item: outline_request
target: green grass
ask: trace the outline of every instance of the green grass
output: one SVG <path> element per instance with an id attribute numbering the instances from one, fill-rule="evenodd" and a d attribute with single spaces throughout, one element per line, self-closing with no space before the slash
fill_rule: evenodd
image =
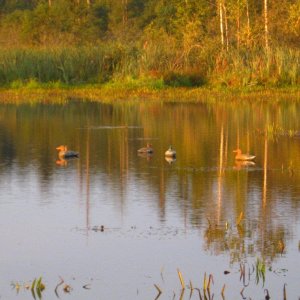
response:
<path id="1" fill-rule="evenodd" d="M 210 53 L 203 53 L 191 58 L 188 62 L 179 61 L 175 66 L 169 48 L 157 49 L 153 52 L 147 53 L 148 49 L 142 49 L 132 46 L 123 46 L 114 44 L 90 47 L 76 47 L 47 49 L 41 48 L 13 49 L 0 49 L 0 86 L 14 89 L 23 88 L 33 89 L 42 86 L 60 88 L 94 84 L 101 84 L 105 86 L 120 89 L 134 89 L 138 88 L 161 89 L 168 87 L 185 87 L 192 88 L 202 86 L 209 88 L 228 89 L 238 89 L 251 90 L 255 88 L 270 88 L 295 87 L 300 85 L 300 50 L 275 48 L 268 56 L 262 49 L 251 50 Z"/>

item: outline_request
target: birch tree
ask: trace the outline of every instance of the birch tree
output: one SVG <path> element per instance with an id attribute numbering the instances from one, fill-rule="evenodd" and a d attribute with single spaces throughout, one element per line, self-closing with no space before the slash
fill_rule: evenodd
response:
<path id="1" fill-rule="evenodd" d="M 219 15 L 220 29 L 221 41 L 222 49 L 224 49 L 224 29 L 223 22 L 224 24 L 223 19 L 223 1 L 221 0 L 219 0 Z"/>
<path id="2" fill-rule="evenodd" d="M 265 41 L 265 47 L 267 52 L 269 52 L 269 38 L 268 21 L 268 0 L 264 0 L 264 25 Z"/>

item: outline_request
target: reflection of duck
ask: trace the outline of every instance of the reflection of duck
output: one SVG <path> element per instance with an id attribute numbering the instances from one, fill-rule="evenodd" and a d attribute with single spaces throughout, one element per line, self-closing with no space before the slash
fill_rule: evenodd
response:
<path id="1" fill-rule="evenodd" d="M 146 160 L 151 160 L 153 156 L 153 153 L 138 153 L 138 156 L 144 158 L 148 159 Z"/>
<path id="2" fill-rule="evenodd" d="M 67 146 L 62 145 L 58 147 L 55 148 L 58 150 L 59 150 L 58 155 L 60 159 L 66 159 L 70 158 L 79 157 L 79 153 L 74 151 L 69 150 L 68 151 Z"/>
<path id="3" fill-rule="evenodd" d="M 242 154 L 242 151 L 239 149 L 237 149 L 232 152 L 237 153 L 235 157 L 236 160 L 247 161 L 252 160 L 257 156 L 246 154 Z"/>
<path id="4" fill-rule="evenodd" d="M 169 148 L 165 153 L 165 157 L 169 157 L 174 158 L 176 157 L 176 151 L 171 147 L 173 146 L 169 146 Z"/>
<path id="5" fill-rule="evenodd" d="M 255 163 L 252 161 L 248 161 L 236 160 L 235 163 L 236 167 L 234 167 L 238 170 L 242 170 L 241 169 L 255 166 Z"/>
<path id="6" fill-rule="evenodd" d="M 151 144 L 147 143 L 147 146 L 142 148 L 138 149 L 138 153 L 153 153 L 153 149 Z"/>
<path id="7" fill-rule="evenodd" d="M 175 162 L 176 161 L 176 157 L 170 157 L 166 156 L 165 159 L 169 164 L 171 164 Z"/>
<path id="8" fill-rule="evenodd" d="M 58 159 L 57 161 L 56 159 L 56 164 L 59 166 L 67 166 L 67 160 L 63 159 Z"/>

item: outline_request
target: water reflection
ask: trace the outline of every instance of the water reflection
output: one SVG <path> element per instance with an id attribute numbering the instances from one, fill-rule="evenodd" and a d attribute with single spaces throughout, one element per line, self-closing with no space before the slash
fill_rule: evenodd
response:
<path id="1" fill-rule="evenodd" d="M 176 158 L 174 157 L 165 157 L 166 163 L 167 161 L 170 165 L 173 164 L 176 160 Z"/>
<path id="2" fill-rule="evenodd" d="M 259 256 L 268 261 L 273 261 L 287 253 L 287 245 L 297 239 L 297 220 L 299 216 L 300 181 L 299 140 L 292 136 L 279 136 L 274 141 L 274 134 L 268 135 L 269 125 L 275 123 L 286 131 L 292 130 L 296 132 L 300 127 L 299 113 L 300 106 L 297 102 L 272 104 L 267 102 L 196 104 L 165 104 L 157 103 L 103 104 L 72 101 L 63 105 L 0 105 L 0 177 L 2 182 L 14 182 L 14 186 L 1 184 L 1 191 L 14 203 L 24 192 L 30 192 L 33 186 L 42 187 L 42 193 L 27 200 L 35 203 L 42 200 L 54 205 L 58 196 L 63 205 L 84 206 L 85 212 L 84 229 L 88 237 L 92 228 L 108 227 L 105 233 L 113 232 L 108 228 L 117 228 L 125 236 L 126 226 L 135 226 L 143 229 L 152 226 L 158 230 L 147 230 L 147 236 L 158 236 L 162 239 L 185 234 L 190 230 L 201 236 L 204 250 L 214 255 L 228 254 L 231 262 L 238 262 L 248 257 Z M 75 160 L 57 159 L 56 147 L 59 143 L 80 151 L 80 158 Z M 237 161 L 232 152 L 237 147 L 256 154 L 256 161 Z M 156 153 L 137 153 L 137 149 L 150 141 Z M 165 151 L 170 143 L 181 154 L 177 157 L 165 157 Z M 139 230 L 139 236 L 146 236 Z M 72 202 L 77 197 L 78 203 Z M 238 220 L 242 212 L 243 218 Z"/>

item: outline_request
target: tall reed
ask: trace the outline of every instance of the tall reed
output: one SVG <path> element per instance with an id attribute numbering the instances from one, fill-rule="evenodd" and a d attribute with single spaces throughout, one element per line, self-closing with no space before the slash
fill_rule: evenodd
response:
<path id="1" fill-rule="evenodd" d="M 113 76 L 114 72 L 118 71 L 124 67 L 122 66 L 124 58 L 122 50 L 116 47 L 102 47 L 77 47 L 49 49 L 5 49 L 0 51 L 0 84 L 8 84 L 14 81 L 21 81 L 25 82 L 34 79 L 41 83 L 59 81 L 68 84 L 93 83 L 99 83 L 107 81 Z"/>
<path id="2" fill-rule="evenodd" d="M 164 77 L 166 83 L 174 86 L 183 85 L 189 86 L 206 84 L 224 86 L 242 87 L 257 86 L 288 86 L 300 84 L 300 50 L 286 49 L 277 48 L 267 54 L 263 49 L 245 50 L 216 51 L 208 52 L 197 50 L 186 55 L 180 51 L 172 41 L 168 41 L 170 46 L 161 47 L 153 43 L 140 46 L 136 45 L 123 45 L 116 43 L 97 45 L 88 47 L 48 48 L 0 49 L 0 85 L 13 85 L 17 82 L 26 83 L 33 80 L 41 83 L 58 82 L 69 84 L 103 83 L 116 79 L 121 82 L 125 78 L 131 77 L 136 79 L 148 77 L 160 78 Z"/>

